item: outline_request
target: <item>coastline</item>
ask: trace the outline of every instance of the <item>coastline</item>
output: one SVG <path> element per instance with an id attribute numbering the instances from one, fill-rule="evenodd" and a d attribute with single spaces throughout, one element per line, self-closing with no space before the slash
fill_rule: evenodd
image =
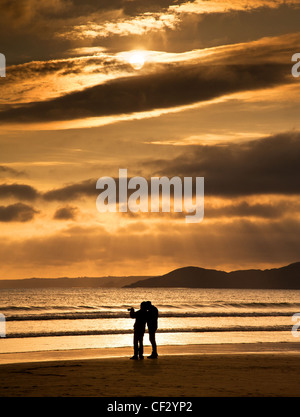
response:
<path id="1" fill-rule="evenodd" d="M 235 354 L 242 353 L 246 354 L 261 353 L 265 353 L 300 354 L 300 342 L 260 342 L 258 343 L 233 343 L 201 344 L 171 345 L 163 345 L 159 346 L 159 351 L 160 355 L 184 355 L 207 354 Z M 80 349 L 54 350 L 30 352 L 0 353 L 0 366 L 6 364 L 28 363 L 67 360 L 81 360 L 130 357 L 133 353 L 133 347 L 114 347 L 110 348 L 94 348 Z M 145 355 L 150 354 L 150 347 L 145 345 Z"/>
<path id="2" fill-rule="evenodd" d="M 67 397 L 71 396 L 80 397 L 149 397 L 168 397 L 176 396 L 189 397 L 226 396 L 300 396 L 299 374 L 300 370 L 300 344 L 292 343 L 236 344 L 216 345 L 161 346 L 158 360 L 129 361 L 132 352 L 132 348 L 90 349 L 73 351 L 38 352 L 27 354 L 4 354 L 0 355 L 1 360 L 0 371 L 1 376 L 0 397 Z M 5 355 L 6 363 L 2 362 Z M 150 353 L 146 348 L 146 355 Z"/>

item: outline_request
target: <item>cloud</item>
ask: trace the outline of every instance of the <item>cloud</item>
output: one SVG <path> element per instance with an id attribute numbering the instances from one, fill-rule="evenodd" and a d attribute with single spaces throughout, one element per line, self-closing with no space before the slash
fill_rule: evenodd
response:
<path id="1" fill-rule="evenodd" d="M 0 4 L 1 8 L 0 20 L 1 26 L 4 30 L 8 27 L 14 27 L 14 33 L 19 35 L 26 30 L 27 35 L 33 36 L 38 30 L 44 27 L 44 33 L 40 33 L 38 41 L 43 41 L 46 34 L 52 31 L 60 34 L 78 24 L 82 25 L 100 22 L 106 23 L 133 18 L 137 16 L 146 17 L 154 13 L 159 14 L 167 11 L 169 7 L 173 4 L 173 0 L 156 0 L 152 1 L 136 0 L 131 1 L 123 0 L 103 0 L 100 2 L 96 0 L 20 0 L 13 4 L 8 0 L 1 0 Z M 177 6 L 185 2 L 185 0 L 177 0 Z"/>
<path id="2" fill-rule="evenodd" d="M 186 146 L 184 151 L 179 156 L 168 159 L 156 159 L 143 161 L 142 165 L 143 169 L 140 173 L 148 182 L 148 189 L 150 193 L 150 179 L 155 176 L 171 178 L 175 176 L 183 177 L 205 177 L 205 196 L 234 197 L 250 196 L 255 194 L 299 195 L 300 189 L 299 164 L 300 154 L 300 132 L 287 132 L 240 143 L 235 142 L 210 145 L 196 145 Z M 0 184 L 0 198 L 13 198 L 30 201 L 39 198 L 45 201 L 68 202 L 87 198 L 95 201 L 100 192 L 96 187 L 97 178 L 91 178 L 78 182 L 70 183 L 54 189 L 43 192 L 25 184 Z M 250 215 L 264 216 L 268 212 L 276 216 L 281 214 L 275 208 L 269 207 L 269 211 L 258 205 L 248 206 L 244 204 L 234 208 L 230 207 L 226 209 L 228 215 L 234 215 L 234 211 Z M 118 203 L 118 177 L 113 177 L 116 183 L 117 197 Z M 72 214 L 65 212 L 61 212 L 67 216 Z M 130 189 L 128 196 L 135 191 Z"/>
<path id="3" fill-rule="evenodd" d="M 76 207 L 66 206 L 67 207 L 62 207 L 56 210 L 56 211 L 53 217 L 54 220 L 75 220 L 77 211 L 77 209 Z"/>
<path id="4" fill-rule="evenodd" d="M 85 25 L 74 26 L 70 32 L 63 33 L 61 36 L 65 38 L 81 39 L 93 38 L 91 39 L 100 38 L 105 38 L 114 35 L 122 36 L 122 37 L 130 35 L 142 35 L 150 32 L 161 31 L 168 28 L 174 30 L 179 21 L 176 14 L 147 13 L 146 15 L 142 16 L 140 15 L 135 17 L 118 19 L 113 22 L 109 21 L 99 24 L 89 22 Z"/>
<path id="5" fill-rule="evenodd" d="M 97 196 L 96 187 L 96 180 L 89 179 L 83 181 L 79 183 L 70 184 L 44 193 L 43 196 L 44 199 L 50 201 L 67 201 L 72 200 L 86 196 Z"/>
<path id="6" fill-rule="evenodd" d="M 98 55 L 92 56 L 86 53 L 87 56 L 75 57 L 64 59 L 55 59 L 44 61 L 33 61 L 22 64 L 9 66 L 5 83 L 1 85 L 0 109 L 9 109 L 17 104 L 22 105 L 26 103 L 37 102 L 48 100 L 104 82 L 108 80 L 124 74 L 129 75 L 133 72 L 133 68 L 128 62 L 122 61 L 116 57 L 106 54 L 98 50 Z M 74 50 L 70 50 L 69 52 L 70 56 Z M 26 82 L 26 88 L 23 87 Z"/>
<path id="7" fill-rule="evenodd" d="M 100 85 L 88 88 L 83 91 L 70 93 L 65 96 L 42 102 L 33 103 L 1 112 L 0 121 L 18 123 L 80 119 L 90 117 L 116 115 L 160 109 L 206 101 L 223 95 L 237 92 L 270 87 L 294 81 L 290 79 L 290 64 L 224 65 L 196 65 L 174 65 L 163 71 L 144 75 L 116 79 Z"/>
<path id="8" fill-rule="evenodd" d="M 180 21 L 176 31 L 167 31 L 165 35 L 168 47 L 173 44 L 178 48 L 187 48 L 188 42 L 190 42 L 189 49 L 214 46 L 254 40 L 267 36 L 274 36 L 298 31 L 297 21 L 299 21 L 300 11 L 299 5 L 294 2 L 287 3 L 258 1 L 249 2 L 241 1 L 234 2 L 226 0 L 222 2 L 204 1 L 193 4 L 185 4 L 176 8 L 176 13 Z"/>
<path id="9" fill-rule="evenodd" d="M 71 3 L 67 0 L 18 0 L 18 2 L 12 3 L 8 0 L 1 0 L 1 19 L 2 23 L 11 24 L 14 28 L 23 27 L 31 24 L 35 24 L 36 19 L 47 18 L 56 16 L 57 17 L 63 12 L 67 10 Z"/>
<path id="10" fill-rule="evenodd" d="M 104 0 L 100 2 L 95 0 L 19 0 L 15 2 L 0 0 L 0 39 L 9 64 L 46 59 L 50 57 L 65 57 L 69 49 L 74 47 L 75 41 L 79 39 L 80 47 L 105 47 L 112 52 L 124 50 L 138 44 L 150 49 L 161 49 L 162 44 L 165 50 L 180 51 L 250 40 L 263 36 L 274 35 L 298 30 L 297 23 L 299 19 L 297 2 L 290 0 L 280 0 L 224 1 L 216 1 L 156 0 L 152 1 L 138 0 Z"/>
<path id="11" fill-rule="evenodd" d="M 297 82 L 291 75 L 291 51 L 299 45 L 300 34 L 290 34 L 283 36 L 261 39 L 256 41 L 200 50 L 196 50 L 180 54 L 159 54 L 149 53 L 150 58 L 141 72 L 136 73 L 121 54 L 112 55 L 103 53 L 97 56 L 34 62 L 9 67 L 7 81 L 2 89 L 2 103 L 0 114 L 0 123 L 27 123 L 71 120 L 95 117 L 120 115 L 165 109 L 202 102 L 220 97 L 228 94 L 251 90 L 263 89 Z M 23 89 L 25 80 L 27 88 Z"/>
<path id="12" fill-rule="evenodd" d="M 79 18 L 90 21 L 95 20 L 102 14 L 107 17 L 111 17 L 110 12 L 115 12 L 116 17 L 123 16 L 133 17 L 143 15 L 148 15 L 152 13 L 181 13 L 179 14 L 194 13 L 205 14 L 219 12 L 227 12 L 233 10 L 250 10 L 263 7 L 278 8 L 283 4 L 296 7 L 297 5 L 294 0 L 253 0 L 245 2 L 241 0 L 228 1 L 224 0 L 211 1 L 179 0 L 175 2 L 172 0 L 153 0 L 145 2 L 144 0 L 102 0 L 100 3 L 96 0 L 18 0 L 18 2 L 12 4 L 10 0 L 1 0 L 1 16 L 4 23 L 11 24 L 15 28 L 38 24 L 38 20 L 44 22 L 50 19 L 55 20 L 59 20 L 63 19 L 69 23 L 75 21 Z"/>
<path id="13" fill-rule="evenodd" d="M 56 267 L 59 266 L 59 275 L 63 271 L 69 276 L 86 275 L 88 265 L 96 276 L 119 274 L 124 274 L 124 265 L 130 265 L 135 274 L 142 274 L 146 271 L 158 274 L 176 267 L 190 265 L 225 268 L 256 267 L 270 265 L 283 265 L 299 260 L 300 224 L 298 220 L 288 219 L 270 222 L 262 222 L 258 223 L 243 219 L 235 219 L 229 222 L 220 221 L 213 228 L 209 222 L 202 222 L 199 227 L 163 222 L 158 222 L 156 227 L 133 230 L 131 226 L 125 227 L 115 233 L 108 232 L 98 227 L 82 229 L 82 231 L 71 229 L 48 236 L 32 237 L 23 240 L 9 239 L 2 244 L 0 250 L 0 270 L 9 271 L 17 272 L 22 276 L 28 276 L 28 269 L 33 276 L 51 274 L 51 266 L 57 275 Z"/>
<path id="14" fill-rule="evenodd" d="M 159 177 L 166 176 L 170 178 L 177 176 L 181 178 L 188 177 L 205 177 L 205 196 L 232 197 L 244 197 L 258 194 L 290 196 L 300 194 L 299 162 L 300 158 L 300 132 L 286 132 L 245 142 L 219 143 L 211 145 L 190 145 L 184 147 L 185 151 L 174 158 L 143 160 L 139 174 L 148 181 L 148 191 L 151 192 L 151 177 Z M 14 198 L 18 200 L 32 201 L 36 199 L 52 202 L 69 202 L 86 198 L 94 203 L 101 190 L 96 189 L 97 178 L 90 178 L 82 181 L 70 183 L 47 191 L 42 191 L 25 184 L 0 184 L 0 198 Z M 227 216 L 239 215 L 244 216 L 273 217 L 280 216 L 284 208 L 266 207 L 252 202 L 250 206 L 245 203 L 241 204 L 237 202 L 238 206 L 234 207 L 231 205 L 225 209 Z M 75 214 L 70 210 L 63 210 L 55 214 L 56 218 L 65 216 L 71 218 Z M 210 215 L 214 216 L 221 215 L 221 211 L 212 208 Z M 115 176 L 117 196 L 118 203 L 119 178 Z M 129 197 L 135 190 L 128 190 Z M 128 180 L 133 176 L 128 176 Z"/>
<path id="15" fill-rule="evenodd" d="M 27 222 L 33 219 L 34 215 L 39 212 L 33 208 L 32 207 L 22 203 L 18 203 L 7 206 L 0 206 L 0 222 Z"/>
<path id="16" fill-rule="evenodd" d="M 5 165 L 0 165 L 0 176 L 9 177 L 22 176 L 27 174 L 23 171 L 17 170 L 13 168 L 9 167 Z"/>
<path id="17" fill-rule="evenodd" d="M 226 217 L 227 219 L 236 217 L 264 219 L 269 220 L 282 218 L 287 216 L 291 217 L 300 214 L 300 204 L 290 200 L 286 201 L 282 200 L 274 202 L 254 203 L 246 201 L 237 201 L 239 202 L 232 201 L 230 204 L 226 203 L 215 207 L 212 205 L 206 205 L 205 212 L 205 219 L 218 219 Z"/>
<path id="18" fill-rule="evenodd" d="M 228 203 L 227 199 L 219 200 L 217 204 L 212 203 L 209 198 L 205 199 L 205 212 L 204 219 L 215 222 L 219 220 L 225 220 L 227 221 L 239 218 L 263 221 L 271 221 L 286 218 L 299 217 L 300 213 L 300 204 L 289 198 L 285 199 L 281 196 L 276 201 L 254 202 L 250 202 L 245 200 L 241 201 L 239 198 L 233 199 Z M 141 211 L 135 213 L 127 212 L 121 213 L 121 215 L 136 220 L 161 220 L 165 219 L 167 221 L 179 219 L 185 220 L 185 216 L 189 213 L 184 211 L 176 213 L 172 211 L 172 204 L 171 207 L 171 212 L 167 213 L 157 212 L 158 213 L 140 212 Z"/>
<path id="19" fill-rule="evenodd" d="M 300 8 L 295 2 L 263 1 L 258 0 L 250 3 L 241 1 L 232 2 L 227 1 L 217 2 L 209 1 L 185 2 L 181 5 L 177 3 L 164 10 L 158 7 L 149 11 L 143 11 L 139 13 L 135 9 L 131 15 L 124 9 L 106 19 L 98 15 L 74 25 L 69 25 L 68 29 L 61 32 L 59 36 L 63 39 L 79 39 L 89 44 L 104 46 L 109 50 L 127 50 L 129 45 L 142 45 L 146 48 L 160 50 L 162 45 L 165 50 L 180 52 L 188 50 L 251 41 L 267 36 L 274 36 L 298 31 L 298 25 L 300 13 Z M 126 3 L 132 6 L 134 2 Z"/>
<path id="20" fill-rule="evenodd" d="M 208 145 L 191 146 L 187 152 L 172 160 L 158 160 L 147 163 L 153 170 L 155 174 L 160 176 L 165 175 L 170 177 L 177 176 L 205 176 L 205 195 L 226 196 L 240 196 L 258 194 L 299 194 L 300 190 L 299 162 L 300 154 L 300 132 L 288 132 L 240 144 L 232 143 L 212 146 Z"/>
<path id="21" fill-rule="evenodd" d="M 23 184 L 0 184 L 0 198 L 7 198 L 14 197 L 21 200 L 35 200 L 39 195 L 38 191 L 36 189 L 29 185 Z"/>
<path id="22" fill-rule="evenodd" d="M 68 265 L 78 264 L 87 260 L 94 260 L 102 258 L 103 246 L 107 240 L 109 234 L 99 227 L 91 234 L 88 229 L 81 233 L 77 231 L 73 232 L 72 229 L 54 234 L 37 237 L 31 237 L 21 240 L 14 240 L 8 241 L 0 249 L 0 259 L 7 257 L 7 262 L 16 264 L 16 258 L 25 266 L 30 264 L 35 266 Z"/>
<path id="23" fill-rule="evenodd" d="M 120 61 L 116 58 L 110 55 L 103 53 L 100 48 L 94 48 L 99 51 L 93 51 L 98 55 L 92 56 L 89 55 L 88 50 L 86 52 L 87 56 L 75 57 L 71 58 L 42 61 L 33 61 L 18 65 L 12 65 L 9 67 L 9 71 L 6 78 L 6 82 L 14 83 L 20 81 L 31 79 L 52 74 L 56 76 L 62 75 L 82 74 L 83 76 L 86 71 L 89 76 L 93 73 L 106 74 L 125 68 L 129 71 L 131 69 L 130 65 Z M 76 50 L 72 50 L 71 52 L 76 52 Z"/>
<path id="24" fill-rule="evenodd" d="M 96 198 L 101 191 L 96 189 L 96 185 L 97 179 L 90 179 L 80 182 L 71 184 L 52 190 L 45 192 L 42 196 L 44 200 L 49 201 L 57 201 L 66 202 L 87 197 L 92 197 L 96 199 Z M 119 178 L 113 177 L 116 184 L 116 191 L 117 193 L 116 200 L 118 203 L 119 189 Z M 128 197 L 135 191 L 133 190 L 128 190 Z M 130 177 L 128 177 L 129 182 Z"/>

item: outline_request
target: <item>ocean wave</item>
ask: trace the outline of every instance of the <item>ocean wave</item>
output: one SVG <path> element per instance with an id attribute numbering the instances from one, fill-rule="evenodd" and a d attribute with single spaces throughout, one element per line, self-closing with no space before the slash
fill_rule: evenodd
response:
<path id="1" fill-rule="evenodd" d="M 111 335 L 120 335 L 133 334 L 133 330 L 129 329 L 119 329 L 115 330 L 68 330 L 45 332 L 24 332 L 7 334 L 6 339 L 25 338 L 50 337 L 75 336 L 88 336 Z M 290 331 L 290 326 L 280 325 L 275 326 L 230 326 L 222 328 L 218 327 L 198 328 L 191 328 L 159 329 L 158 328 L 157 333 L 193 333 L 230 332 L 275 332 Z"/>
<path id="2" fill-rule="evenodd" d="M 45 308 L 45 306 L 2 306 L 1 308 L 0 306 L 0 311 L 8 312 L 11 311 L 45 311 L 45 309 L 49 310 L 60 310 L 64 311 L 69 310 L 77 310 L 80 308 L 88 309 L 89 307 L 85 306 L 84 307 L 78 306 L 48 306 Z M 93 307 L 91 307 L 91 308 L 95 308 Z"/>
<path id="3" fill-rule="evenodd" d="M 202 309 L 211 308 L 234 308 L 238 309 L 253 308 L 262 309 L 260 308 L 267 309 L 271 309 L 271 308 L 275 309 L 279 308 L 280 309 L 296 308 L 300 308 L 300 303 L 296 302 L 233 302 L 213 301 L 215 302 L 203 303 L 198 303 L 191 305 L 187 303 L 185 304 L 180 304 L 180 307 L 185 308 L 204 308 Z M 168 306 L 175 308 L 179 306 Z M 161 307 L 164 308 L 163 304 Z"/>
<path id="4" fill-rule="evenodd" d="M 6 322 L 25 321 L 35 321 L 58 320 L 76 320 L 99 319 L 114 319 L 127 318 L 129 317 L 128 312 L 123 312 L 104 311 L 98 312 L 55 313 L 35 314 L 32 315 L 28 314 L 10 315 L 6 316 Z M 191 318 L 222 317 L 288 317 L 292 316 L 294 312 L 261 311 L 259 312 L 207 312 L 190 311 L 188 312 L 164 312 L 160 313 L 159 317 L 166 318 Z"/>
<path id="5" fill-rule="evenodd" d="M 158 309 L 163 311 L 174 310 L 179 311 L 177 310 L 209 309 L 207 308 L 221 309 L 219 310 L 230 308 L 238 309 L 238 310 L 247 308 L 256 309 L 287 309 L 300 308 L 300 303 L 296 302 L 235 302 L 213 301 L 215 302 L 199 303 L 161 304 L 157 304 Z M 0 311 L 6 312 L 15 311 L 27 311 L 25 312 L 44 311 L 76 311 L 80 312 L 85 310 L 92 311 L 115 311 L 126 310 L 132 306 L 126 304 L 120 305 L 112 305 L 108 304 L 102 305 L 87 305 L 31 305 L 33 306 L 28 305 L 18 306 L 16 305 L 0 306 Z"/>

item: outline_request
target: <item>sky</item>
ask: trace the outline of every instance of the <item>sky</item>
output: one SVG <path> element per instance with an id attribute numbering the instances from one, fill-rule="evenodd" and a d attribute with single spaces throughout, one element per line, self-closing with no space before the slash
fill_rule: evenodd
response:
<path id="1" fill-rule="evenodd" d="M 194 266 L 230 271 L 238 269 L 279 267 L 300 260 L 300 125 L 300 79 L 292 76 L 292 55 L 300 52 L 300 2 L 289 0 L 197 0 L 188 2 L 167 0 L 19 0 L 15 2 L 0 0 L 0 52 L 6 56 L 6 77 L 0 78 L 0 279 L 13 279 L 35 277 L 160 275 L 179 267 Z M 119 169 L 127 169 L 128 177 L 141 176 L 149 181 L 153 177 L 204 177 L 204 220 L 198 223 L 186 223 L 184 213 L 143 213 L 101 213 L 96 209 L 97 179 L 106 175 L 118 179 Z M 139 60 L 134 59 L 134 51 L 139 51 Z"/>

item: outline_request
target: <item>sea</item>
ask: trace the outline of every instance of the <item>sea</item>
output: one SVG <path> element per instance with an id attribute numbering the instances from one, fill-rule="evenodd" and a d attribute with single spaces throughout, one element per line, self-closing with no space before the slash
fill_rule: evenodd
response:
<path id="1" fill-rule="evenodd" d="M 49 351 L 56 350 L 108 348 L 133 346 L 133 328 L 134 320 L 130 318 L 128 310 L 131 306 L 138 310 L 142 301 L 150 301 L 159 309 L 159 318 L 157 336 L 157 345 L 184 345 L 240 343 L 287 342 L 300 342 L 300 331 L 292 331 L 295 324 L 293 315 L 300 312 L 300 290 L 269 290 L 158 288 L 46 288 L 42 289 L 0 289 L 0 353 Z M 149 338 L 146 332 L 145 337 L 145 346 L 150 346 Z"/>

